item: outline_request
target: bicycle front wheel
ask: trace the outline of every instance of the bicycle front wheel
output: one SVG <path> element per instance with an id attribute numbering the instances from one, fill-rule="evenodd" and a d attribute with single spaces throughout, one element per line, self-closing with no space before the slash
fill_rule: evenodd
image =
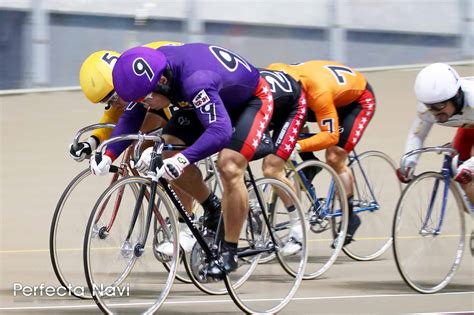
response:
<path id="1" fill-rule="evenodd" d="M 150 190 L 151 180 L 140 177 L 129 177 L 121 180 L 107 189 L 98 200 L 90 216 L 85 235 L 83 259 L 86 278 L 90 290 L 96 303 L 103 312 L 116 314 L 126 312 L 141 313 L 153 313 L 161 306 L 171 289 L 177 269 L 178 241 L 177 225 L 173 209 L 165 192 L 158 186 L 154 195 L 146 193 Z M 149 205 L 153 205 L 153 212 L 166 240 L 170 242 L 174 252 L 171 257 L 163 256 L 160 261 L 156 259 L 152 245 L 153 232 L 151 227 L 148 236 L 148 243 L 145 238 L 146 226 L 145 212 L 149 210 Z"/>
<path id="2" fill-rule="evenodd" d="M 446 182 L 441 174 L 434 172 L 426 172 L 415 178 L 405 189 L 398 203 L 392 227 L 394 243 L 393 250 L 397 267 L 404 281 L 413 289 L 421 293 L 434 293 L 440 291 L 449 283 L 461 261 L 464 249 L 465 239 L 465 220 L 463 210 L 462 198 L 453 181 Z"/>
<path id="3" fill-rule="evenodd" d="M 91 294 L 84 289 L 87 285 L 84 275 L 82 265 L 82 251 L 83 237 L 91 210 L 100 194 L 96 192 L 99 187 L 107 188 L 111 181 L 115 182 L 119 175 L 116 173 L 101 177 L 92 176 L 89 167 L 79 173 L 68 185 L 62 194 L 56 206 L 54 214 L 51 223 L 49 239 L 49 246 L 50 256 L 54 272 L 58 280 L 65 289 L 73 296 L 83 299 L 92 299 Z"/>
<path id="4" fill-rule="evenodd" d="M 361 261 L 366 261 L 375 259 L 382 255 L 392 244 L 391 224 L 397 201 L 401 193 L 401 185 L 396 175 L 396 166 L 392 159 L 383 152 L 375 151 L 368 151 L 359 155 L 357 159 L 353 160 L 350 166 L 354 179 L 354 211 L 359 216 L 361 223 L 354 236 L 354 241 L 344 247 L 343 250 L 347 255 L 353 259 Z"/>

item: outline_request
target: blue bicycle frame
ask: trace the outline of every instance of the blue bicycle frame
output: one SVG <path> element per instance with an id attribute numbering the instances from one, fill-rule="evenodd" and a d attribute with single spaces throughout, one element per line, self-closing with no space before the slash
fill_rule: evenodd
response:
<path id="1" fill-rule="evenodd" d="M 335 190 L 334 185 L 335 187 L 334 181 L 331 181 L 327 195 L 325 207 L 323 207 L 317 195 L 315 187 L 311 183 L 301 169 L 299 172 L 304 187 L 314 202 L 313 206 L 319 217 L 341 217 L 341 210 L 339 209 L 335 211 L 330 211 L 334 198 Z M 357 213 L 365 211 L 370 211 L 372 212 L 380 209 L 380 208 L 366 174 L 361 164 L 357 154 L 354 149 L 349 157 L 349 166 L 355 163 L 357 163 L 363 178 L 366 183 L 370 193 L 371 200 L 368 204 L 361 201 L 362 200 L 355 201 L 355 205 L 354 212 Z M 358 192 L 360 187 L 357 184 L 357 180 L 354 181 L 355 188 Z M 297 161 L 292 161 L 296 167 Z M 353 176 L 355 177 L 354 171 L 352 169 Z"/>
<path id="2" fill-rule="evenodd" d="M 432 192 L 430 200 L 430 204 L 425 218 L 423 222 L 423 225 L 420 230 L 420 234 L 424 235 L 431 234 L 437 235 L 440 234 L 441 227 L 443 223 L 445 214 L 448 196 L 450 180 L 453 176 L 452 169 L 451 170 L 452 157 L 446 154 L 445 156 L 441 173 L 443 177 L 442 181 L 444 182 L 443 197 L 441 210 L 441 214 L 437 226 L 433 231 L 428 231 L 427 226 L 432 214 L 439 186 L 441 181 L 440 179 L 436 179 Z"/>

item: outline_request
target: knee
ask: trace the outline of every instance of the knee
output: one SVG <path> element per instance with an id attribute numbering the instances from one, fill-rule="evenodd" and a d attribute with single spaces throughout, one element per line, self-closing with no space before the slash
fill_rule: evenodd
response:
<path id="1" fill-rule="evenodd" d="M 337 168 L 335 167 L 339 165 L 339 159 L 337 155 L 338 154 L 333 153 L 329 153 L 327 154 L 326 155 L 326 163 L 328 164 L 335 169 Z"/>
<path id="2" fill-rule="evenodd" d="M 219 159 L 217 163 L 220 175 L 224 185 L 228 184 L 231 185 L 243 177 L 245 171 L 246 163 L 240 163 L 230 158 L 228 159 Z"/>
<path id="3" fill-rule="evenodd" d="M 231 181 L 236 178 L 240 176 L 241 172 L 239 168 L 238 168 L 236 164 L 229 162 L 222 165 L 221 163 L 219 166 L 219 170 L 221 177 L 223 181 Z"/>
<path id="4" fill-rule="evenodd" d="M 263 162 L 263 175 L 266 177 L 274 178 L 279 179 L 284 173 L 284 163 L 283 159 L 279 158 L 280 157 L 270 155 L 265 158 Z"/>
<path id="5" fill-rule="evenodd" d="M 277 178 L 279 177 L 280 170 L 277 169 L 277 168 L 269 166 L 263 168 L 263 173 L 264 177 Z"/>
<path id="6" fill-rule="evenodd" d="M 338 173 L 339 173 L 343 172 L 346 167 L 345 163 L 346 157 L 346 155 L 341 153 L 334 150 L 335 151 L 328 151 L 326 155 L 326 162 Z"/>

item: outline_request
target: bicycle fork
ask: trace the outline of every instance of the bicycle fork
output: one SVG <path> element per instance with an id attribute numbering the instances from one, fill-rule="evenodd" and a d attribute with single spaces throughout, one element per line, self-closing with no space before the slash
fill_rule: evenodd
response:
<path id="1" fill-rule="evenodd" d="M 429 223 L 432 219 L 433 210 L 435 203 L 437 194 L 441 180 L 436 178 L 436 180 L 431 193 L 430 202 L 428 210 L 419 233 L 424 236 L 432 234 L 433 235 L 439 235 L 441 231 L 441 227 L 443 223 L 445 214 L 448 196 L 450 180 L 450 167 L 449 169 L 450 162 L 448 158 L 446 158 L 442 170 L 444 186 L 443 191 L 441 208 L 441 212 L 439 217 L 437 226 L 431 229 L 427 227 Z"/>

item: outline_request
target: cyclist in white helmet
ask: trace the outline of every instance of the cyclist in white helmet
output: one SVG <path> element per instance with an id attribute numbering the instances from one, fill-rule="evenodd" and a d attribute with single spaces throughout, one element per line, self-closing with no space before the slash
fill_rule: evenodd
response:
<path id="1" fill-rule="evenodd" d="M 443 63 L 434 63 L 421 70 L 417 76 L 415 83 L 415 93 L 418 101 L 417 116 L 409 133 L 405 148 L 405 152 L 420 148 L 434 123 L 444 126 L 457 127 L 457 132 L 453 141 L 453 146 L 459 153 L 459 165 L 454 179 L 459 182 L 467 194 L 471 204 L 474 204 L 474 186 L 472 181 L 474 172 L 474 77 L 462 77 L 450 66 Z M 396 171 L 400 180 L 405 183 L 411 180 L 417 163 L 418 155 L 413 155 L 407 161 L 403 168 Z"/>

